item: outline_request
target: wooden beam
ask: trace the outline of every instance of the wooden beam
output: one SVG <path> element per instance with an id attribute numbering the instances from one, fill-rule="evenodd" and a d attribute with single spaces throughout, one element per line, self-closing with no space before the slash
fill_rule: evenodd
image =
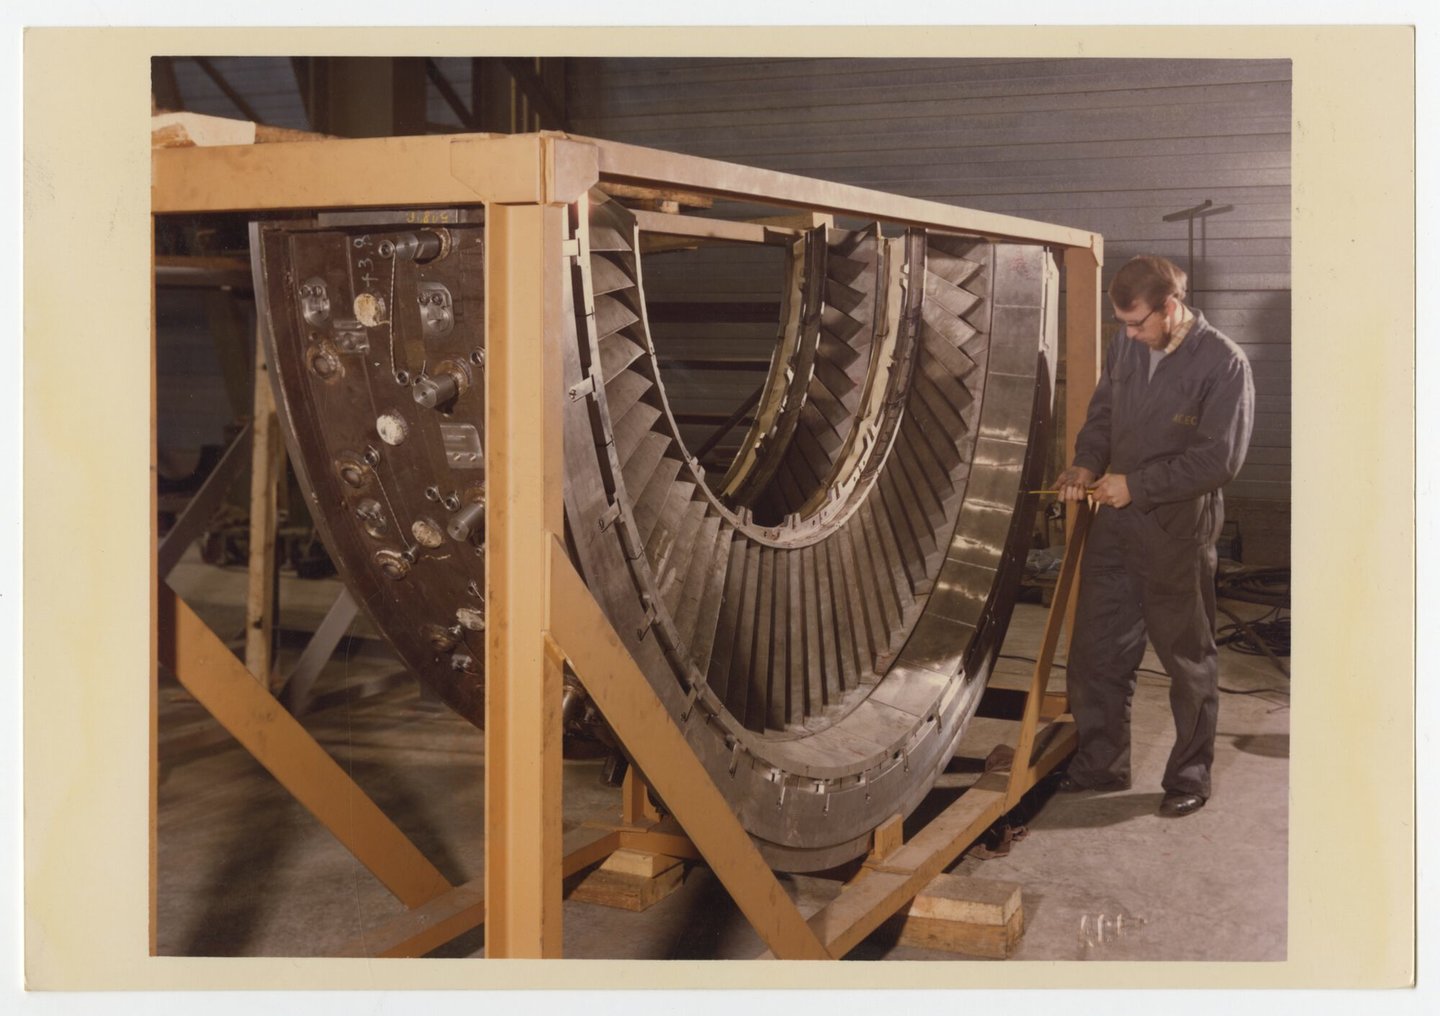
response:
<path id="1" fill-rule="evenodd" d="M 764 942 L 781 958 L 825 958 L 830 955 L 789 898 L 676 724 L 590 593 L 558 539 L 552 539 L 547 570 L 550 605 L 547 629 L 558 648 L 570 662 L 605 719 L 674 812 L 674 816 Z M 662 848 L 656 852 L 680 856 Z"/>
<path id="2" fill-rule="evenodd" d="M 152 151 L 152 211 L 156 214 L 216 211 L 250 211 L 317 208 L 477 205 L 488 199 L 521 199 L 508 185 L 513 181 L 534 188 L 534 168 L 540 148 L 537 137 L 499 137 L 483 135 L 456 135 L 350 139 L 212 148 L 171 148 Z"/>
<path id="3" fill-rule="evenodd" d="M 1043 773 L 1039 773 L 1032 759 L 1042 707 L 1046 704 L 1048 682 L 1071 596 L 1075 586 L 1086 536 L 1093 513 L 1085 502 L 1078 502 L 1074 525 L 1069 536 L 1033 672 L 1017 743 L 1012 761 L 1009 786 L 1007 792 L 1007 809 L 1015 807 Z"/>
<path id="4" fill-rule="evenodd" d="M 500 138 L 484 134 L 333 141 L 214 149 L 163 149 L 152 152 L 152 211 L 158 214 L 177 212 L 476 204 L 484 200 L 512 200 L 502 178 L 518 165 L 516 144 L 537 142 L 537 136 Z M 1101 239 L 1091 232 L 755 168 L 592 139 L 572 137 L 567 142 L 591 150 L 605 182 L 670 187 L 828 213 L 853 215 L 995 237 L 1083 248 L 1093 262 Z"/>
<path id="5" fill-rule="evenodd" d="M 694 844 L 672 817 L 665 817 L 655 824 L 643 827 L 623 827 L 618 830 L 621 847 L 664 854 L 689 860 L 701 860 L 702 856 Z"/>
<path id="6" fill-rule="evenodd" d="M 252 420 L 251 470 L 245 658 L 247 668 L 262 685 L 268 685 L 273 667 L 273 640 L 276 570 L 275 554 L 277 519 L 278 478 L 285 460 L 262 341 L 256 341 L 255 349 L 254 414 Z"/>
<path id="7" fill-rule="evenodd" d="M 167 585 L 158 589 L 158 650 L 160 662 L 171 669 L 182 685 L 220 723 L 405 906 L 419 906 L 451 888 L 445 878 L 268 691 L 254 680 L 226 646 Z"/>
<path id="8" fill-rule="evenodd" d="M 1100 285 L 1104 254 L 1102 237 L 1096 235 L 1091 246 L 1069 248 L 1064 251 L 1066 305 L 1064 349 L 1065 363 L 1065 442 L 1062 459 L 1067 466 L 1073 458 L 1079 433 L 1083 425 L 1102 365 L 1100 314 L 1101 304 Z M 1073 637 L 1078 596 L 1070 601 L 1065 616 L 1067 658 L 1070 641 Z M 1076 527 L 1080 509 L 1079 503 L 1071 503 L 1066 514 L 1067 540 Z"/>
<path id="9" fill-rule="evenodd" d="M 788 246 L 802 231 L 786 226 L 769 226 L 758 223 L 665 213 L 640 209 L 632 211 L 641 233 L 738 243 Z"/>
<path id="10" fill-rule="evenodd" d="M 558 204 L 490 204 L 486 217 L 486 323 L 488 355 L 485 374 L 488 504 L 486 523 L 486 601 L 485 804 L 487 956 L 510 958 L 560 957 L 563 946 L 561 927 L 562 660 L 544 637 L 549 603 L 543 577 L 548 544 L 563 528 L 562 378 L 559 337 L 562 333 L 565 207 Z"/>
<path id="11" fill-rule="evenodd" d="M 851 883 L 837 898 L 809 919 L 809 925 L 833 957 L 843 957 L 918 894 L 920 890 L 970 846 L 1005 811 L 1006 777 L 994 773 L 985 775 L 907 843 L 879 864 L 867 865 L 867 875 Z M 771 958 L 768 951 L 762 958 Z"/>
<path id="12" fill-rule="evenodd" d="M 152 105 L 164 110 L 179 111 L 184 110 L 184 100 L 179 88 L 174 66 L 174 59 L 170 57 L 155 57 L 152 61 Z"/>
<path id="13" fill-rule="evenodd" d="M 621 791 L 622 797 L 621 820 L 627 825 L 658 822 L 660 815 L 650 800 L 649 785 L 639 773 L 634 765 L 629 765 L 623 778 Z"/>
<path id="14" fill-rule="evenodd" d="M 998 239 L 1027 240 L 1090 248 L 1096 235 L 1088 231 L 897 195 L 780 172 L 590 138 L 574 138 L 595 145 L 599 152 L 602 184 L 613 182 L 677 187 L 725 197 L 800 207 L 824 212 L 857 214 L 903 224 L 948 228 Z"/>
<path id="15" fill-rule="evenodd" d="M 716 200 L 710 196 L 689 191 L 666 187 L 656 187 L 615 183 L 601 184 L 600 189 L 614 198 L 628 200 L 658 202 L 668 202 L 682 206 L 700 208 L 711 208 Z M 639 210 L 658 216 L 682 218 L 675 213 L 660 212 L 650 209 Z M 723 220 L 698 220 L 702 222 Z M 642 229 L 649 227 L 642 225 Z"/>
<path id="16" fill-rule="evenodd" d="M 903 815 L 895 814 L 875 828 L 873 835 L 873 843 L 869 858 L 874 861 L 882 861 L 903 845 Z"/>

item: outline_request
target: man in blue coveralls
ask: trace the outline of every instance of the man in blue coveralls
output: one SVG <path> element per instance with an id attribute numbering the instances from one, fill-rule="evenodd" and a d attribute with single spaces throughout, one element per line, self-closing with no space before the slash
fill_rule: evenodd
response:
<path id="1" fill-rule="evenodd" d="M 1062 791 L 1127 789 L 1131 782 L 1130 716 L 1136 676 L 1148 635 L 1171 680 L 1170 700 L 1177 736 L 1163 776 L 1161 816 L 1185 816 L 1201 808 L 1210 795 L 1218 706 L 1218 658 L 1214 639 L 1216 546 L 1223 520 L 1222 486 L 1236 476 L 1244 461 L 1253 423 L 1254 393 L 1250 367 L 1241 349 L 1185 304 L 1187 274 L 1164 258 L 1142 255 L 1123 265 L 1107 291 L 1121 329 L 1106 349 L 1104 367 L 1076 442 L 1073 464 L 1055 480 L 1064 501 L 1090 498 L 1099 505 L 1086 545 L 1068 671 L 1068 693 L 1078 732 L 1079 748 L 1057 788 Z"/>

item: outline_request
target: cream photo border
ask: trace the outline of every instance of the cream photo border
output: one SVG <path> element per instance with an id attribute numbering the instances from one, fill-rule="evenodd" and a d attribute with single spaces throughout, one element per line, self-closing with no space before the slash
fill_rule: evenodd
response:
<path id="1" fill-rule="evenodd" d="M 521 29 L 32 29 L 25 34 L 24 642 L 25 970 L 30 988 L 518 988 L 557 985 L 555 968 L 521 961 L 171 958 L 148 955 L 150 660 L 151 397 L 148 120 L 151 55 L 716 55 L 1290 59 L 1293 63 L 1293 462 L 1294 618 L 1288 958 L 1280 963 L 840 964 L 561 961 L 565 988 L 706 987 L 1370 987 L 1406 985 L 1414 977 L 1415 905 L 1414 463 L 1415 47 L 1408 27 L 1310 27 Z"/>

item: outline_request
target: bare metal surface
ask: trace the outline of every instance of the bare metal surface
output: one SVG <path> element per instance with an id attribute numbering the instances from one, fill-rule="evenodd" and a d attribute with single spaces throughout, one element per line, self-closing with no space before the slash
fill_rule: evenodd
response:
<path id="1" fill-rule="evenodd" d="M 332 656 L 358 614 L 358 607 L 348 588 L 343 588 L 310 639 L 297 662 L 287 675 L 278 696 L 293 716 L 303 716 L 310 708 L 315 684 L 321 670 Z"/>

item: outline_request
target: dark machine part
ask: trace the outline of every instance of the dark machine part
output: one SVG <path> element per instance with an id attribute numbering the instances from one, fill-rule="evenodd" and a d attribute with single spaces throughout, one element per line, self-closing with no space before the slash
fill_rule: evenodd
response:
<path id="1" fill-rule="evenodd" d="M 771 864 L 796 872 L 830 867 L 863 853 L 877 824 L 918 804 L 951 757 L 983 691 L 1011 613 L 1028 544 L 1034 506 L 1021 492 L 1039 485 L 1052 404 L 1058 274 L 1047 249 L 913 229 L 888 239 L 879 228 L 811 230 L 792 247 L 780 340 L 750 434 L 726 477 L 708 477 L 679 437 L 647 322 L 638 226 L 624 208 L 596 191 L 571 207 L 567 330 L 561 339 L 565 381 L 565 516 L 577 565 L 641 669 Z M 483 722 L 484 586 L 483 228 L 449 219 L 435 255 L 407 257 L 412 229 L 355 223 L 256 225 L 252 247 L 281 415 L 295 462 L 342 576 L 408 664 L 456 710 L 477 724 Z M 567 693 L 566 729 L 601 722 L 577 685 Z M 313 353 L 333 349 L 338 367 L 317 372 Z M 451 322 L 442 332 L 430 310 L 443 305 Z M 317 279 L 330 310 L 317 322 Z M 364 335 L 342 346 L 358 320 Z"/>

